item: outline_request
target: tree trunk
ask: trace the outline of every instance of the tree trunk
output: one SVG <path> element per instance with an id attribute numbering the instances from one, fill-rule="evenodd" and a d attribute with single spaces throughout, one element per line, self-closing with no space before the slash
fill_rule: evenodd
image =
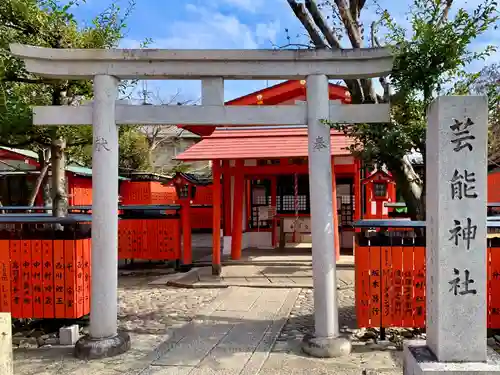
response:
<path id="1" fill-rule="evenodd" d="M 66 188 L 67 188 L 66 183 L 65 168 L 66 164 L 65 159 L 65 153 L 66 141 L 62 138 L 54 138 L 51 145 L 52 185 L 53 216 L 60 217 L 67 216 L 68 210 L 68 202 Z"/>
<path id="2" fill-rule="evenodd" d="M 43 184 L 43 205 L 46 207 L 52 207 L 52 203 L 51 190 L 50 180 L 48 174 L 47 174 L 44 179 Z M 49 214 L 52 214 L 52 210 L 46 212 Z"/>
<path id="3" fill-rule="evenodd" d="M 28 206 L 34 206 L 37 197 L 41 187 L 46 178 L 50 164 L 50 150 L 43 150 L 38 153 L 39 154 L 40 172 L 36 180 L 35 185 L 32 191 L 28 201 Z"/>
<path id="4" fill-rule="evenodd" d="M 424 186 L 420 177 L 414 170 L 413 167 L 407 158 L 400 161 L 400 165 L 394 165 L 388 166 L 402 195 L 406 205 L 409 215 L 412 220 L 425 220 L 425 199 Z"/>

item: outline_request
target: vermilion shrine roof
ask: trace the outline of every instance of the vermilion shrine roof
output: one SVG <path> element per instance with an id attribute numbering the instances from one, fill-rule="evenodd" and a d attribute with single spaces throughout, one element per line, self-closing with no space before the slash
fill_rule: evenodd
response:
<path id="1" fill-rule="evenodd" d="M 286 157 L 304 157 L 308 156 L 307 127 L 265 127 L 221 128 L 202 126 L 184 126 L 192 132 L 204 135 L 201 141 L 176 157 L 177 160 L 190 161 L 220 159 L 264 159 Z M 228 105 L 263 105 L 294 104 L 296 100 L 304 100 L 306 95 L 305 81 L 287 81 L 268 88 L 249 94 L 225 103 Z M 348 148 L 353 142 L 342 133 L 331 131 L 331 153 L 335 156 L 345 156 L 350 155 Z M 346 87 L 338 85 L 329 84 L 330 100 L 340 100 L 345 103 L 350 103 L 351 99 Z"/>
<path id="2" fill-rule="evenodd" d="M 293 103 L 294 100 L 304 100 L 306 95 L 305 80 L 289 80 L 270 87 L 266 88 L 226 102 L 225 105 L 272 105 Z M 329 84 L 329 88 L 330 100 L 340 100 L 346 103 L 351 103 L 351 97 L 347 88 L 341 85 Z M 188 130 L 193 133 L 203 136 L 208 136 L 216 129 L 216 123 L 214 126 L 178 125 L 180 127 Z"/>
<path id="3" fill-rule="evenodd" d="M 176 160 L 190 161 L 220 159 L 265 159 L 293 157 L 307 157 L 308 153 L 307 128 L 269 128 L 267 129 L 260 128 L 256 129 L 241 130 L 225 129 L 217 129 L 211 136 L 207 137 L 184 152 L 177 156 Z M 347 148 L 353 143 L 350 139 L 342 134 L 332 130 L 331 133 L 331 154 L 334 156 L 346 156 L 351 154 Z"/>

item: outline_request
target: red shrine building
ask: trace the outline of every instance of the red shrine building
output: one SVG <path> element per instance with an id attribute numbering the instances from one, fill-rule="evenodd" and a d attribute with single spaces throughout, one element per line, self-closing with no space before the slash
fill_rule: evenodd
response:
<path id="1" fill-rule="evenodd" d="M 244 248 L 255 248 L 270 249 L 310 242 L 310 223 L 307 126 L 233 127 L 206 127 L 184 126 L 189 130 L 202 136 L 202 140 L 176 157 L 180 161 L 211 161 L 213 176 L 213 211 L 214 235 L 218 230 L 220 222 L 223 234 L 221 246 L 224 254 L 231 254 L 233 259 L 239 259 Z M 334 219 L 338 232 L 336 249 L 352 250 L 354 230 L 352 223 L 361 217 L 362 186 L 368 182 L 362 180 L 361 163 L 352 156 L 348 148 L 352 142 L 344 134 L 331 130 L 332 185 L 334 193 L 333 210 L 339 214 Z M 225 105 L 294 105 L 306 100 L 305 81 L 288 81 L 230 101 Z M 338 100 L 347 105 L 350 103 L 350 95 L 346 87 L 330 84 L 330 100 Z M 380 184 L 381 179 L 377 178 L 374 183 Z M 384 189 L 385 195 L 392 189 Z M 376 191 L 382 191 L 379 186 Z"/>

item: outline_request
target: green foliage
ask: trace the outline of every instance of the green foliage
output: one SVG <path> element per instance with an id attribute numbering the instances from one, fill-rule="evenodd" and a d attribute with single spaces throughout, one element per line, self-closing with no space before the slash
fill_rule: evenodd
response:
<path id="1" fill-rule="evenodd" d="M 441 93 L 443 86 L 449 85 L 458 77 L 467 76 L 463 69 L 472 62 L 487 57 L 494 49 L 493 45 L 479 51 L 472 51 L 470 47 L 475 38 L 484 33 L 498 21 L 497 10 L 497 2 L 493 0 L 486 0 L 470 13 L 462 8 L 458 9 L 453 17 L 450 17 L 450 5 L 448 1 L 438 0 L 415 0 L 409 20 L 412 26 L 412 37 L 407 38 L 405 29 L 395 23 L 386 10 L 383 14 L 383 21 L 389 31 L 388 39 L 393 47 L 396 56 L 393 71 L 391 75 L 391 82 L 398 92 L 410 95 L 417 93 L 421 93 L 426 104 L 432 99 L 433 95 Z"/>
<path id="2" fill-rule="evenodd" d="M 66 150 L 70 159 L 78 160 L 90 166 L 90 154 L 88 145 L 92 143 L 92 126 L 76 126 L 44 127 L 32 126 L 32 105 L 55 105 L 76 104 L 84 100 L 92 100 L 92 81 L 73 81 L 51 80 L 33 76 L 26 71 L 22 62 L 11 55 L 9 49 L 9 43 L 19 43 L 54 48 L 108 48 L 117 47 L 124 34 L 127 18 L 134 6 L 132 1 L 124 11 L 114 3 L 93 19 L 89 25 L 79 26 L 72 12 L 82 1 L 74 0 L 64 5 L 56 0 L 2 0 L 0 4 L 0 144 L 8 146 L 29 147 L 33 149 L 49 147 L 54 138 L 65 138 L 68 149 Z M 120 128 L 120 133 L 124 138 L 121 142 L 121 163 L 132 168 L 144 168 L 144 149 L 141 136 L 135 128 Z M 120 89 L 121 95 L 136 81 L 122 82 Z M 148 40 L 142 44 L 147 46 Z"/>
<path id="3" fill-rule="evenodd" d="M 446 0 L 415 0 L 407 18 L 413 29 L 407 30 L 399 25 L 391 18 L 387 9 L 381 12 L 381 22 L 386 30 L 385 38 L 394 51 L 395 55 L 394 68 L 389 81 L 395 93 L 390 97 L 392 122 L 388 124 L 362 124 L 358 125 L 330 124 L 335 128 L 352 137 L 355 143 L 351 151 L 366 162 L 384 164 L 397 173 L 402 170 L 401 161 L 411 150 L 419 150 L 425 157 L 426 107 L 439 94 L 462 93 L 477 79 L 478 75 L 466 73 L 465 69 L 470 63 L 488 56 L 495 48 L 489 46 L 480 51 L 473 51 L 470 44 L 490 27 L 496 27 L 498 21 L 497 2 L 492 0 L 486 0 L 470 13 L 461 8 L 452 13 Z"/>
<path id="4" fill-rule="evenodd" d="M 148 149 L 149 149 L 146 136 L 140 131 L 138 127 L 132 126 L 120 126 L 119 131 L 119 145 L 120 149 L 119 162 L 119 168 L 127 172 L 134 171 L 147 171 L 151 170 L 148 154 Z M 73 147 L 70 157 L 78 163 L 91 168 L 92 164 L 92 144 L 87 144 Z"/>
<path id="5" fill-rule="evenodd" d="M 489 109 L 489 161 L 491 165 L 498 167 L 500 166 L 500 64 L 496 63 L 486 67 L 479 73 L 477 78 L 469 90 L 473 93 L 487 95 L 488 97 Z"/>
<path id="6" fill-rule="evenodd" d="M 109 48 L 117 46 L 126 27 L 125 20 L 132 8 L 133 3 L 123 12 L 119 7 L 113 4 L 103 12 L 93 19 L 91 25 L 82 27 L 77 24 L 71 10 L 79 5 L 79 1 L 74 0 L 64 5 L 55 0 L 3 0 L 0 4 L 0 81 L 2 93 L 0 111 L 0 143 L 12 146 L 20 146 L 30 144 L 37 144 L 43 147 L 49 146 L 53 137 L 65 137 L 69 147 L 91 142 L 91 131 L 84 127 L 68 127 L 48 128 L 32 126 L 31 105 L 56 105 L 73 104 L 92 97 L 92 81 L 71 81 L 51 80 L 33 76 L 26 71 L 22 62 L 11 55 L 9 49 L 9 43 L 19 43 L 54 48 Z M 122 90 L 126 89 L 127 83 L 123 83 Z"/>

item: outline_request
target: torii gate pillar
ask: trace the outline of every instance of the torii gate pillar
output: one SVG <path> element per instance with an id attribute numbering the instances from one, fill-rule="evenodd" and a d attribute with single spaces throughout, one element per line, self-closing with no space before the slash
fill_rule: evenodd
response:
<path id="1" fill-rule="evenodd" d="M 313 273 L 315 325 L 314 336 L 305 336 L 302 347 L 306 353 L 316 357 L 336 357 L 349 354 L 352 349 L 349 340 L 339 337 L 336 280 L 336 256 L 334 236 L 334 225 L 332 197 L 332 171 L 331 160 L 330 127 L 321 122 L 330 118 L 328 79 L 326 75 L 309 75 L 307 79 L 307 110 L 309 166 L 312 242 L 312 261 Z"/>
<path id="2" fill-rule="evenodd" d="M 75 356 L 81 359 L 94 359 L 118 355 L 127 351 L 131 347 L 130 336 L 126 333 L 117 333 L 117 319 L 118 255 L 118 174 L 119 154 L 118 129 L 116 122 L 115 111 L 119 80 L 113 76 L 105 75 L 94 76 L 94 96 L 92 116 L 93 132 L 93 142 L 92 165 L 93 172 L 92 183 L 93 194 L 92 209 L 92 242 L 91 265 L 92 269 L 91 286 L 91 309 L 90 330 L 89 335 L 80 339 L 75 346 Z"/>

